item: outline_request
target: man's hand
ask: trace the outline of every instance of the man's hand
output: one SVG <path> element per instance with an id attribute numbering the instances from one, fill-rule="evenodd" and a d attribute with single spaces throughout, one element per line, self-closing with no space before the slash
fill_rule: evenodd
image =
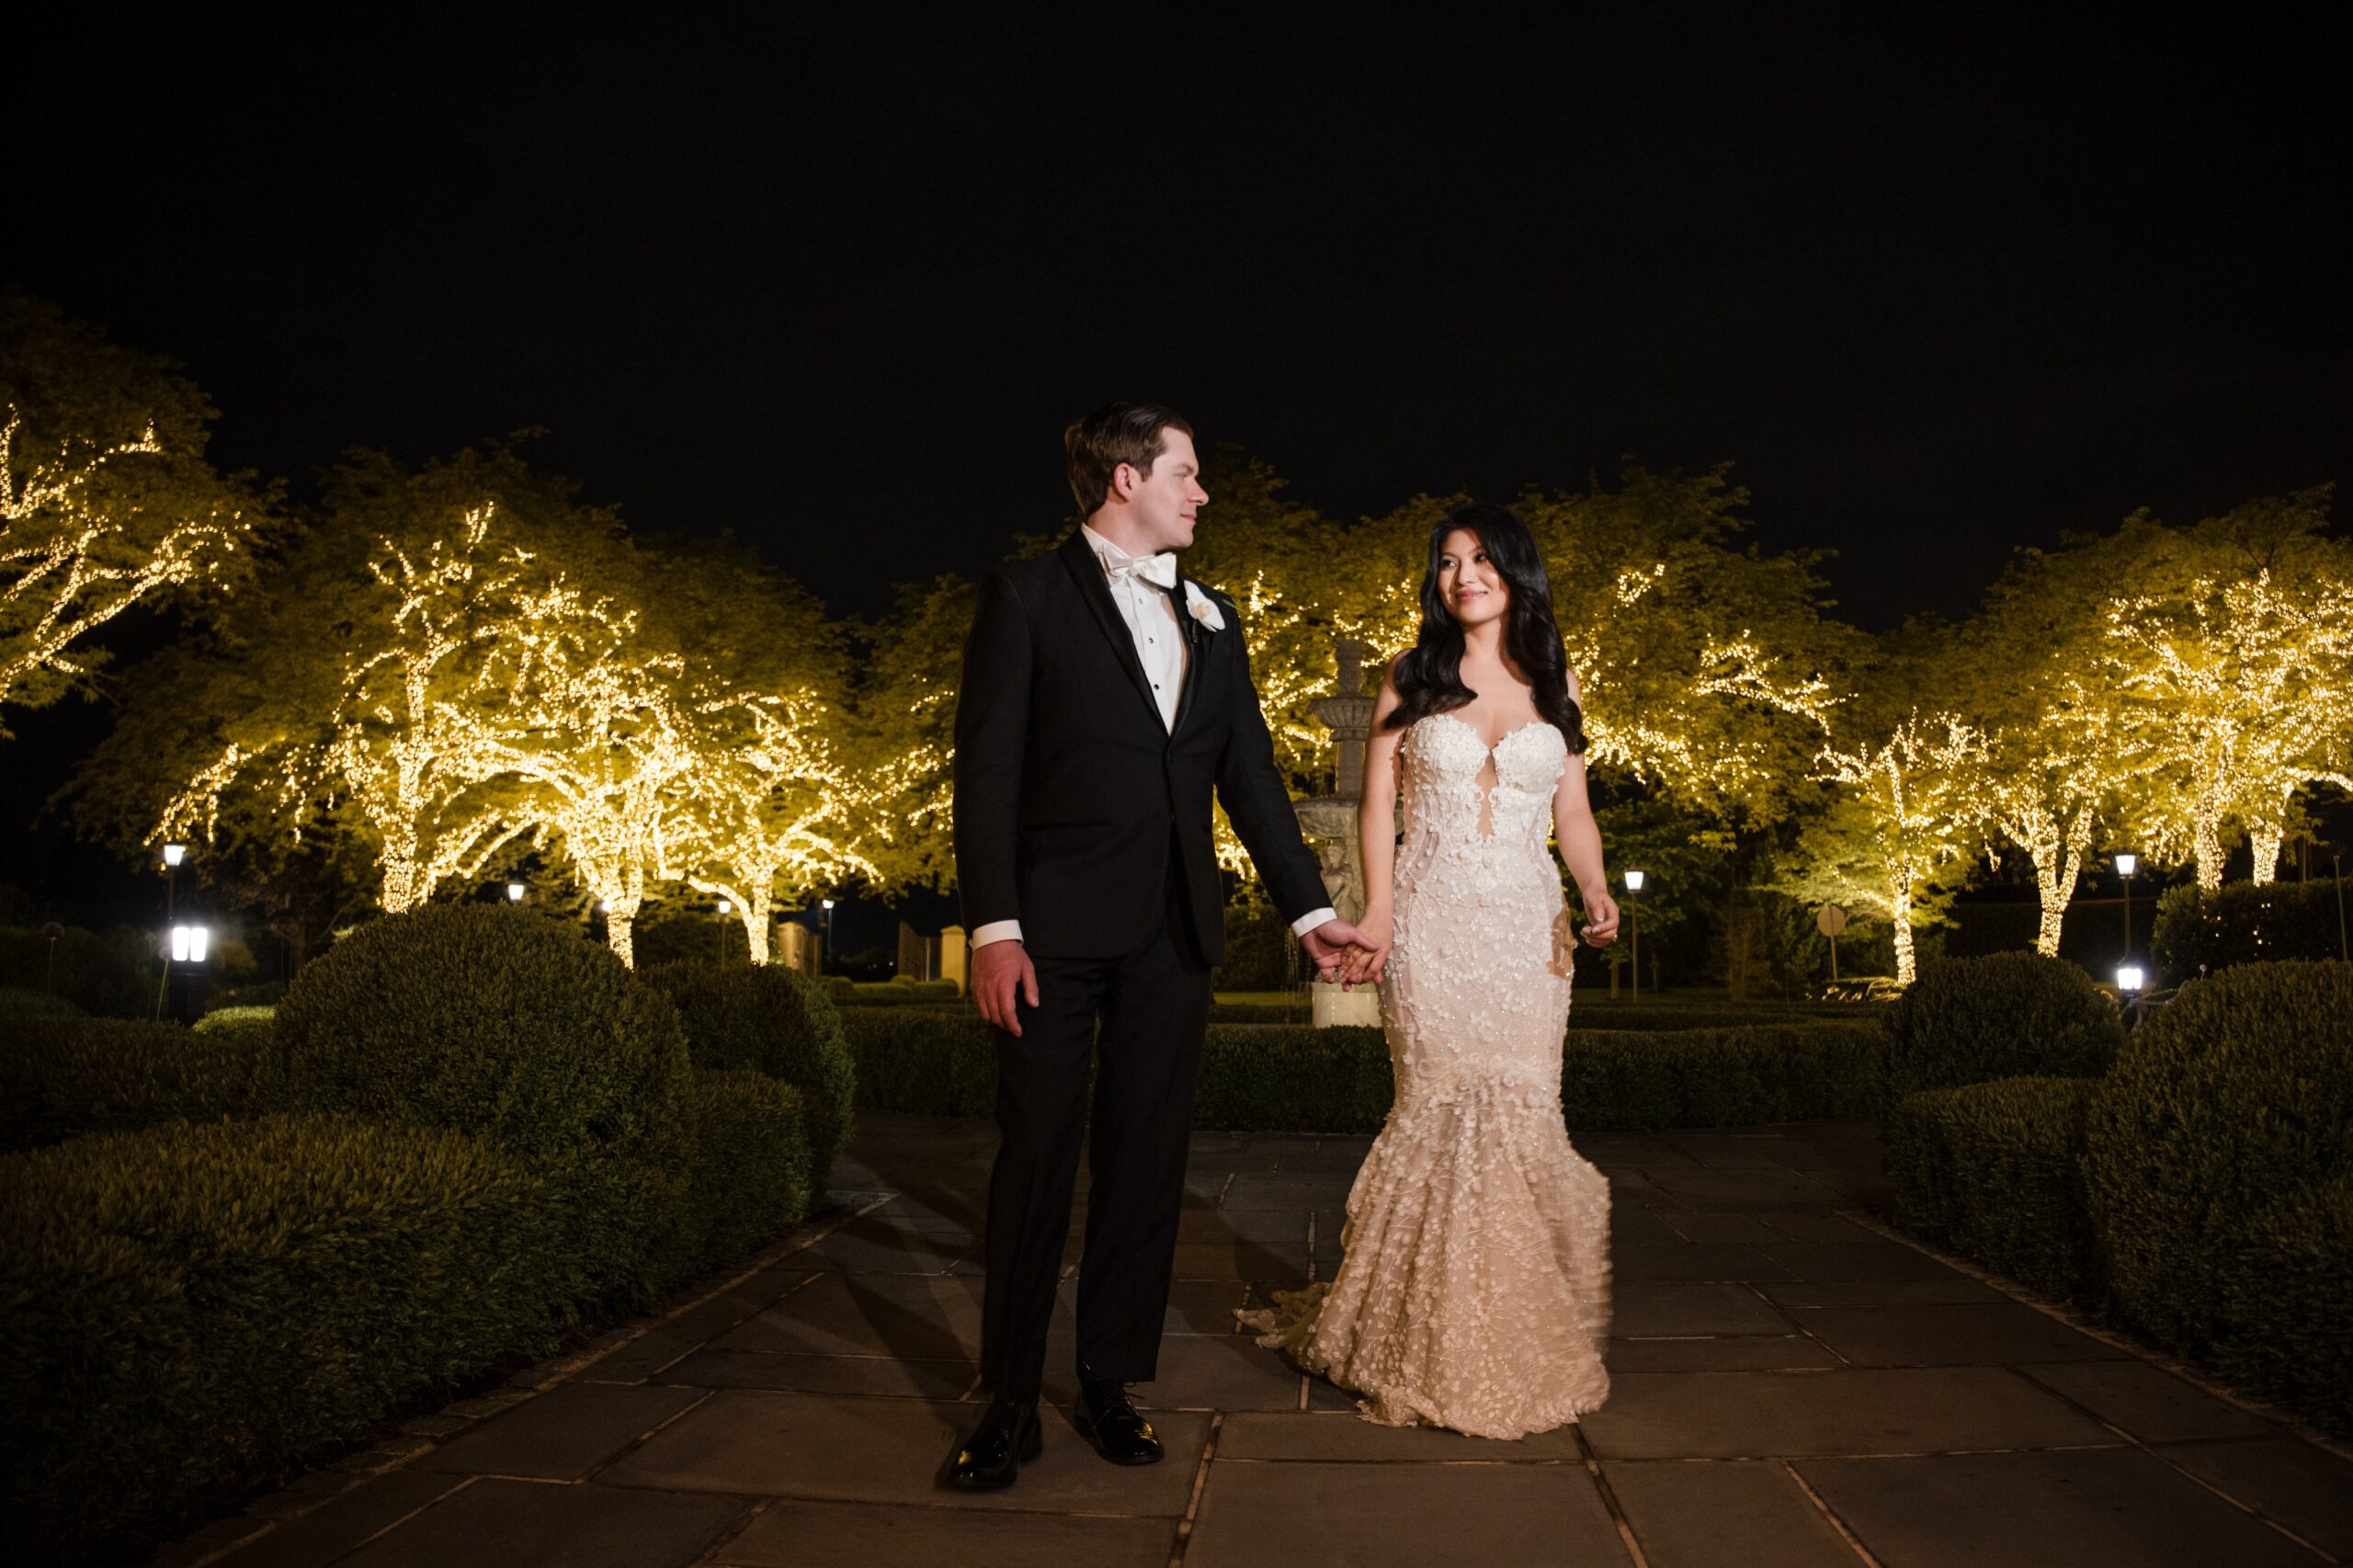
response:
<path id="1" fill-rule="evenodd" d="M 1301 935 L 1300 939 L 1310 959 L 1316 966 L 1320 979 L 1328 981 L 1336 977 L 1351 949 L 1365 949 L 1370 946 L 1354 926 L 1336 918 Z"/>
<path id="2" fill-rule="evenodd" d="M 1017 1038 L 1022 1032 L 1017 1011 L 1017 992 L 1034 1009 L 1040 1002 L 1035 969 L 1021 940 L 1008 939 L 988 943 L 972 953 L 972 992 L 983 1017 L 993 1025 Z"/>

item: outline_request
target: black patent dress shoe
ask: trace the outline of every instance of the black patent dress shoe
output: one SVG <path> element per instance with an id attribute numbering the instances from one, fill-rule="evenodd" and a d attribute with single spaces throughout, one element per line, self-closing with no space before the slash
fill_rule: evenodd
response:
<path id="1" fill-rule="evenodd" d="M 950 1464 L 946 1483 L 955 1488 L 978 1491 L 1001 1489 L 1015 1483 L 1021 1463 L 1037 1458 L 1042 1450 L 1042 1434 L 1035 1403 L 998 1397 L 994 1400 Z"/>
<path id="2" fill-rule="evenodd" d="M 1074 1411 L 1074 1424 L 1107 1461 L 1124 1466 L 1155 1463 L 1163 1458 L 1163 1448 L 1150 1423 L 1137 1412 L 1120 1382 L 1082 1376 Z"/>

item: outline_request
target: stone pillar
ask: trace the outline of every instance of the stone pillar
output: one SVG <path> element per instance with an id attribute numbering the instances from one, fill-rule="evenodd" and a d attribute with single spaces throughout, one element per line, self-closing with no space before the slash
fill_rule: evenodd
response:
<path id="1" fill-rule="evenodd" d="M 947 979 L 954 983 L 960 995 L 969 994 L 969 955 L 966 929 L 960 925 L 952 925 L 944 928 L 939 939 L 940 960 L 937 978 Z"/>
<path id="2" fill-rule="evenodd" d="M 799 920 L 788 920 L 778 926 L 774 961 L 785 967 L 813 974 L 819 972 L 817 934 Z"/>
<path id="3" fill-rule="evenodd" d="M 1334 733 L 1335 793 L 1295 803 L 1302 829 L 1317 856 L 1327 892 L 1339 917 L 1352 923 L 1363 916 L 1365 890 L 1356 819 L 1363 790 L 1365 757 L 1375 699 L 1363 694 L 1366 646 L 1360 640 L 1343 638 L 1335 645 L 1338 676 L 1336 693 L 1310 705 L 1314 717 Z M 1311 987 L 1312 1018 L 1314 1026 L 1379 1026 L 1379 994 L 1376 986 L 1359 986 L 1344 992 L 1337 983 L 1313 983 Z"/>
<path id="4" fill-rule="evenodd" d="M 903 920 L 898 924 L 896 974 L 903 978 L 923 981 L 932 978 L 928 971 L 928 956 L 926 940 Z"/>

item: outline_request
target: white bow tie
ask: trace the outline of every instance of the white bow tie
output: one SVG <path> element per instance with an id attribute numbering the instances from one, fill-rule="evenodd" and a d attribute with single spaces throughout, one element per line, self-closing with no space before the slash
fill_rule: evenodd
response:
<path id="1" fill-rule="evenodd" d="M 1165 551 L 1147 557 L 1141 558 L 1123 556 L 1116 559 L 1107 554 L 1102 557 L 1108 575 L 1114 582 L 1131 578 L 1140 578 L 1171 593 L 1176 589 L 1178 574 L 1176 560 L 1173 553 Z"/>

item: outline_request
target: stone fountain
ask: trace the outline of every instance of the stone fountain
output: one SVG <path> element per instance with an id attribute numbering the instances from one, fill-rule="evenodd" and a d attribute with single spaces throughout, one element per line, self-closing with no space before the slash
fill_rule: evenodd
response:
<path id="1" fill-rule="evenodd" d="M 1358 808 L 1362 796 L 1366 751 L 1375 699 L 1363 693 L 1365 642 L 1345 637 L 1336 642 L 1338 674 L 1336 694 L 1317 699 L 1310 707 L 1314 717 L 1333 732 L 1335 750 L 1335 792 L 1296 801 L 1296 811 L 1302 832 L 1318 855 L 1324 881 L 1339 917 L 1354 924 L 1364 912 L 1365 881 L 1357 835 Z M 1345 992 L 1337 983 L 1312 983 L 1312 1018 L 1315 1027 L 1380 1024 L 1378 988 L 1361 985 Z"/>

